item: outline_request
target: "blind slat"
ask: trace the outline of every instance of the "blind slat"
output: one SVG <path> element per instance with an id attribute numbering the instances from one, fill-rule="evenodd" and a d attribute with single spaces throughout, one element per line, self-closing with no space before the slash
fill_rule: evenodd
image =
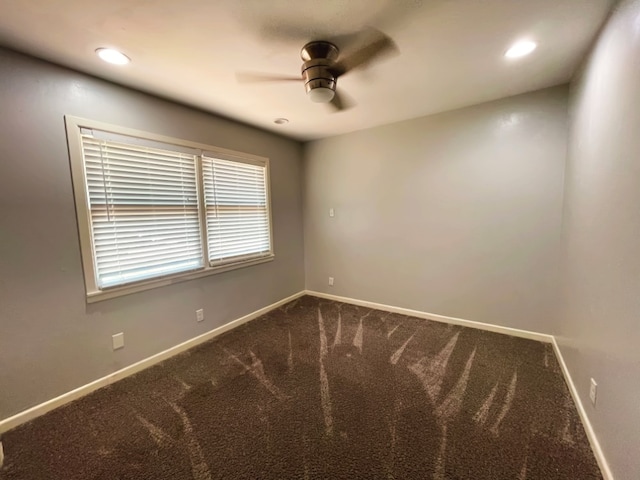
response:
<path id="1" fill-rule="evenodd" d="M 103 267 L 103 273 L 109 273 L 124 272 L 138 269 L 143 269 L 143 267 L 153 268 L 165 264 L 173 263 L 179 260 L 182 261 L 193 261 L 193 250 L 186 250 L 178 255 L 175 251 L 168 255 L 164 256 L 160 255 L 154 256 L 146 256 L 128 257 L 127 262 L 112 258 L 105 260 Z"/>

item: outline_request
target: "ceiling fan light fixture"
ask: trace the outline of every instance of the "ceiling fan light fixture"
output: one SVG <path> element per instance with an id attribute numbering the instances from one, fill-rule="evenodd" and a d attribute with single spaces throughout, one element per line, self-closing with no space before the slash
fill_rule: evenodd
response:
<path id="1" fill-rule="evenodd" d="M 108 48 L 98 48 L 95 53 L 104 61 L 108 63 L 119 65 L 124 65 L 130 63 L 131 59 L 122 53 L 114 49 Z"/>
<path id="2" fill-rule="evenodd" d="M 505 58 L 518 58 L 523 57 L 533 52 L 537 48 L 537 44 L 535 42 L 528 40 L 520 41 L 511 46 L 505 53 Z"/>
<path id="3" fill-rule="evenodd" d="M 317 87 L 308 91 L 308 95 L 311 101 L 317 103 L 328 103 L 332 101 L 335 95 L 335 91 L 333 89 L 324 87 Z"/>

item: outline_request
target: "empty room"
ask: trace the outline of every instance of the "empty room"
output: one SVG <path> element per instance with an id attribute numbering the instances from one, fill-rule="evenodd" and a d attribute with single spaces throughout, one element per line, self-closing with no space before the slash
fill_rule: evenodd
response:
<path id="1" fill-rule="evenodd" d="M 110 0 L 0 0 L 0 480 L 430 479 L 437 480 L 640 480 L 640 2 L 636 0 Z"/>

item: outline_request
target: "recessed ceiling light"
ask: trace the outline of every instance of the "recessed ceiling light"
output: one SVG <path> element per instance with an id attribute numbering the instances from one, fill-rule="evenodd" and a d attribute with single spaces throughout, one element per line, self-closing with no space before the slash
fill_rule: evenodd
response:
<path id="1" fill-rule="evenodd" d="M 118 65 L 123 65 L 127 64 L 131 61 L 129 57 L 118 51 L 113 49 L 107 48 L 99 48 L 95 51 L 99 57 L 106 62 Z"/>
<path id="2" fill-rule="evenodd" d="M 537 44 L 532 41 L 519 41 L 509 48 L 505 53 L 505 57 L 510 58 L 517 58 L 525 56 L 533 52 L 537 48 Z"/>
<path id="3" fill-rule="evenodd" d="M 275 124 L 281 125 L 285 124 L 289 122 L 289 120 L 285 118 L 276 118 L 274 121 Z"/>

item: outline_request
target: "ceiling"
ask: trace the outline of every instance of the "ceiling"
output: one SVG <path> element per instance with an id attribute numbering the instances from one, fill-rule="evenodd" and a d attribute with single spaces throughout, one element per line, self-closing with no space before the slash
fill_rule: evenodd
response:
<path id="1" fill-rule="evenodd" d="M 567 82 L 579 65 L 615 0 L 139 0 L 0 0 L 0 44 L 65 66 L 301 140 L 316 139 L 462 107 Z M 334 114 L 325 105 L 312 103 L 306 96 L 302 82 L 239 84 L 236 74 L 245 70 L 297 75 L 301 67 L 300 49 L 308 40 L 331 39 L 343 52 L 356 47 L 350 34 L 372 25 L 393 38 L 400 52 L 338 79 L 338 89 L 351 97 L 357 104 L 354 108 Z M 528 57 L 510 61 L 502 56 L 511 43 L 524 37 L 538 41 L 538 49 Z M 94 53 L 96 47 L 115 47 L 133 59 L 128 66 L 115 66 L 104 63 Z M 290 119 L 287 125 L 273 124 L 276 117 Z"/>

